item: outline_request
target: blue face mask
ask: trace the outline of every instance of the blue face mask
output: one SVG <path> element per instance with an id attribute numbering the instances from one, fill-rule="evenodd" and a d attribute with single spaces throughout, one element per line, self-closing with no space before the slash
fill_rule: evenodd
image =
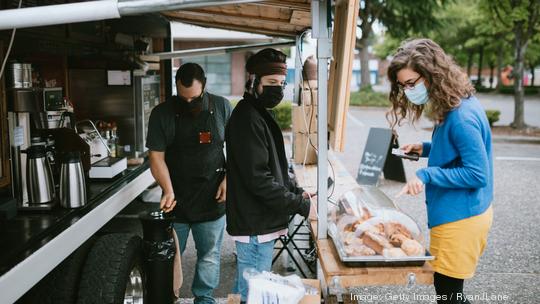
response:
<path id="1" fill-rule="evenodd" d="M 410 102 L 411 102 L 416 105 L 421 105 L 426 104 L 429 100 L 429 98 L 428 93 L 423 81 L 412 88 L 404 90 L 405 94 Z"/>

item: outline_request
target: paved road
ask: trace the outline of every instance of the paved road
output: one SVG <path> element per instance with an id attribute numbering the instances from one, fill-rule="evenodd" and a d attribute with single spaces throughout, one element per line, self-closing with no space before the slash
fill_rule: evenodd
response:
<path id="1" fill-rule="evenodd" d="M 496 109 L 502 112 L 501 113 L 500 120 L 494 125 L 508 125 L 513 121 L 514 115 L 514 101 L 513 96 L 509 95 L 493 94 L 480 94 L 476 94 L 477 97 L 486 109 Z M 540 98 L 537 94 L 533 96 L 525 96 L 525 103 L 524 108 L 525 118 L 525 122 L 531 126 L 540 127 Z"/>

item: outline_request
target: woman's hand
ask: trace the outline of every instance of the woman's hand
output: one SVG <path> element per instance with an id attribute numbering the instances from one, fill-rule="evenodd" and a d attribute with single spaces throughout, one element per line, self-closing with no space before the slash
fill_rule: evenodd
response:
<path id="1" fill-rule="evenodd" d="M 414 144 L 409 144 L 403 145 L 400 149 L 404 151 L 406 153 L 412 153 L 410 152 L 418 153 L 421 157 L 423 150 L 423 144 L 421 143 L 416 143 Z"/>
<path id="2" fill-rule="evenodd" d="M 405 194 L 413 195 L 417 195 L 421 193 L 422 192 L 424 187 L 424 183 L 417 177 L 415 177 L 415 178 L 407 183 L 398 194 L 396 197 L 397 198 Z"/>

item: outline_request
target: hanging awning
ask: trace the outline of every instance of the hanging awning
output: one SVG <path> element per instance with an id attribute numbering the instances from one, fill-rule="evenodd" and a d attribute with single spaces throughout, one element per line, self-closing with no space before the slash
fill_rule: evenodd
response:
<path id="1" fill-rule="evenodd" d="M 169 20 L 207 27 L 218 28 L 261 34 L 277 37 L 293 37 L 311 27 L 311 0 L 281 0 L 279 1 L 263 1 L 222 5 L 207 6 L 191 9 L 186 9 L 162 12 Z"/>

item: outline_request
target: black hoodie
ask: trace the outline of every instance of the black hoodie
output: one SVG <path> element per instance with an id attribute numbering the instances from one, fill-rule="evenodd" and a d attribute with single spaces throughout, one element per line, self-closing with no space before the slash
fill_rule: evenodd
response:
<path id="1" fill-rule="evenodd" d="M 289 216 L 299 214 L 307 218 L 310 210 L 310 201 L 302 197 L 303 190 L 294 186 L 289 179 L 288 172 L 288 165 L 281 130 L 268 111 L 258 104 L 257 100 L 251 95 L 246 93 L 233 111 L 225 131 L 227 155 L 227 201 L 226 208 L 228 233 L 233 236 L 253 236 L 271 233 L 287 228 Z"/>

